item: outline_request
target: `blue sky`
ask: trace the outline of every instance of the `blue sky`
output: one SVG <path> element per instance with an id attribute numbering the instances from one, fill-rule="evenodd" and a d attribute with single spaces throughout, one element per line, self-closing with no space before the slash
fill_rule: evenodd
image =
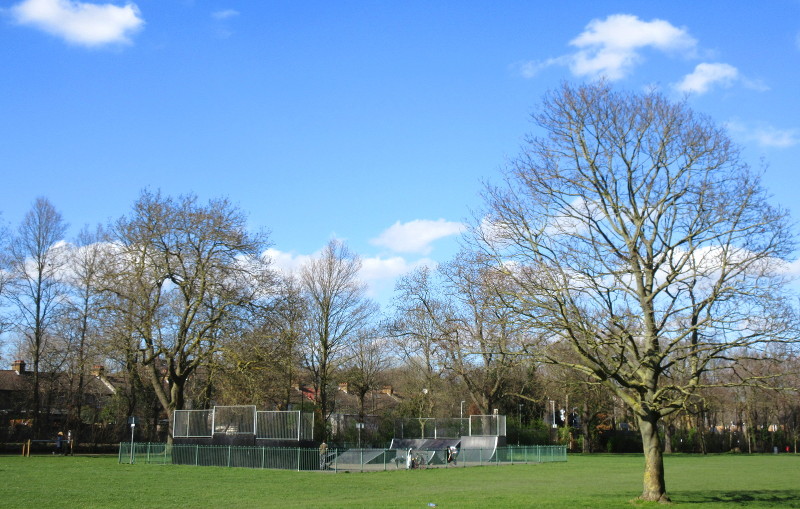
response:
<path id="1" fill-rule="evenodd" d="M 130 2 L 52 0 L 0 1 L 0 211 L 5 222 L 16 225 L 38 195 L 48 197 L 77 232 L 83 225 L 106 221 L 126 213 L 144 186 L 174 195 L 192 192 L 203 198 L 225 195 L 249 213 L 252 227 L 270 229 L 275 261 L 289 267 L 316 253 L 332 236 L 342 239 L 365 260 L 364 277 L 379 300 L 387 300 L 395 277 L 417 264 L 445 260 L 454 253 L 456 233 L 479 205 L 482 181 L 497 178 L 506 160 L 518 153 L 523 136 L 530 131 L 529 115 L 545 92 L 565 81 L 584 81 L 604 75 L 623 88 L 640 89 L 654 85 L 676 100 L 688 93 L 690 106 L 727 125 L 751 165 L 769 164 L 764 180 L 775 201 L 799 217 L 800 101 L 800 0 L 748 1 L 416 2 L 145 0 Z"/>

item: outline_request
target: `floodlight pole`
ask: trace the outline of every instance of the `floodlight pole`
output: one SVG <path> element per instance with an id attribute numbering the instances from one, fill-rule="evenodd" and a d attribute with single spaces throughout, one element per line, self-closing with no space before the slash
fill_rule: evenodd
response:
<path id="1" fill-rule="evenodd" d="M 460 404 L 460 418 L 463 419 L 463 408 L 465 401 L 461 401 Z"/>

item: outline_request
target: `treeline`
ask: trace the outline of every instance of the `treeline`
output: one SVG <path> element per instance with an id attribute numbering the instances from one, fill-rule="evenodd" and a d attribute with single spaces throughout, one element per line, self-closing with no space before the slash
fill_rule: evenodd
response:
<path id="1" fill-rule="evenodd" d="M 90 442 L 114 442 L 128 437 L 128 416 L 140 416 L 138 433 L 150 440 L 165 440 L 173 410 L 253 403 L 261 409 L 301 408 L 317 412 L 318 436 L 351 441 L 356 431 L 338 428 L 336 437 L 323 425 L 337 409 L 336 396 L 342 383 L 360 401 L 353 423 L 378 418 L 386 421 L 363 437 L 378 444 L 392 437 L 395 418 L 442 417 L 499 412 L 508 416 L 510 443 L 569 441 L 576 451 L 642 450 L 628 408 L 606 390 L 573 370 L 544 363 L 535 350 L 542 346 L 528 322 L 504 304 L 496 282 L 477 253 L 465 251 L 436 268 L 421 267 L 399 279 L 392 308 L 381 313 L 359 280 L 360 259 L 341 242 L 331 240 L 322 253 L 293 275 L 274 270 L 264 253 L 269 239 L 245 229 L 245 214 L 224 199 L 200 203 L 195 196 L 169 197 L 145 190 L 127 215 L 110 224 L 82 230 L 72 242 L 65 241 L 66 223 L 48 199 L 38 198 L 17 229 L 6 237 L 3 289 L 7 350 L 29 363 L 31 382 L 23 398 L 17 397 L 6 438 L 48 437 L 61 427 Z M 800 412 L 796 393 L 752 387 L 708 389 L 662 425 L 667 450 L 756 450 L 796 444 Z M 389 386 L 398 397 L 396 405 L 373 417 L 368 395 Z M 98 367 L 117 390 L 110 399 L 96 395 L 88 381 L 99 376 Z M 796 372 L 795 360 L 787 358 L 770 368 Z"/>
<path id="2" fill-rule="evenodd" d="M 666 500 L 662 450 L 759 450 L 796 445 L 798 434 L 798 300 L 791 290 L 788 265 L 795 253 L 796 237 L 788 212 L 770 204 L 767 193 L 724 130 L 682 103 L 673 103 L 655 91 L 627 94 L 601 82 L 574 87 L 567 84 L 547 95 L 532 118 L 538 133 L 527 138 L 520 155 L 510 162 L 500 184 L 485 186 L 483 207 L 463 239 L 463 251 L 439 267 L 417 269 L 399 279 L 393 304 L 381 313 L 359 280 L 360 258 L 337 240 L 293 274 L 278 273 L 264 256 L 268 237 L 246 229 L 245 213 L 223 198 L 202 203 L 194 196 L 171 197 L 144 190 L 127 215 L 65 241 L 66 224 L 48 199 L 40 198 L 4 241 L 2 281 L 3 325 L 12 350 L 32 366 L 29 396 L 19 406 L 34 437 L 45 434 L 48 421 L 60 412 L 71 427 L 114 421 L 118 438 L 125 436 L 127 415 L 146 416 L 145 433 L 166 435 L 174 410 L 221 404 L 254 404 L 261 408 L 314 407 L 317 438 L 345 439 L 350 428 L 332 424 L 343 409 L 339 383 L 357 400 L 354 422 L 366 422 L 376 391 L 392 385 L 397 403 L 381 410 L 387 422 L 397 417 L 440 417 L 500 412 L 512 421 L 509 441 L 561 439 L 585 450 L 645 450 L 644 500 Z M 110 406 L 90 411 L 85 403 L 87 374 L 96 364 L 123 378 Z M 55 398 L 44 374 L 67 373 L 68 388 Z M 385 424 L 375 441 L 393 433 Z"/>

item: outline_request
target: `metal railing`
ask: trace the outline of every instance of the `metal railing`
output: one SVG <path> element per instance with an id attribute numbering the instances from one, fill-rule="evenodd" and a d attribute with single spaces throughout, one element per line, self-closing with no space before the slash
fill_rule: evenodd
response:
<path id="1" fill-rule="evenodd" d="M 253 435 L 257 439 L 284 440 L 313 440 L 314 417 L 313 413 L 303 413 L 299 411 L 256 411 L 256 406 L 216 406 L 211 409 L 203 410 L 175 410 L 173 416 L 173 438 L 212 438 L 214 434 L 235 435 Z"/>
<path id="2" fill-rule="evenodd" d="M 302 471 L 359 472 L 408 469 L 411 465 L 415 468 L 458 468 L 488 465 L 504 465 L 557 462 L 567 461 L 566 446 L 514 446 L 483 449 L 461 448 L 453 461 L 448 461 L 447 450 L 414 450 L 408 451 L 392 449 L 329 449 L 323 453 L 313 448 L 286 448 L 200 445 L 194 444 L 128 443 L 122 442 L 119 449 L 119 463 L 176 464 L 202 466 L 233 467 L 264 469 L 278 469 Z"/>

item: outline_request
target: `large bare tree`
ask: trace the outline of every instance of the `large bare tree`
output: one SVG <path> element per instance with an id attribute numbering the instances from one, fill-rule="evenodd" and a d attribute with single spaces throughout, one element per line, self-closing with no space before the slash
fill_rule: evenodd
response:
<path id="1" fill-rule="evenodd" d="M 65 261 L 63 241 L 67 226 L 62 217 L 48 199 L 39 196 L 24 217 L 11 241 L 9 252 L 11 278 L 9 296 L 16 311 L 14 320 L 15 327 L 23 341 L 23 351 L 30 355 L 33 368 L 32 379 L 31 409 L 34 419 L 33 429 L 35 435 L 43 428 L 40 417 L 41 403 L 41 379 L 40 364 L 47 349 L 54 325 L 64 302 L 65 292 L 61 270 Z"/>
<path id="2" fill-rule="evenodd" d="M 265 246 L 265 237 L 248 232 L 245 214 L 225 199 L 214 199 L 203 205 L 195 196 L 165 197 L 159 193 L 144 191 L 136 202 L 130 215 L 122 218 L 110 229 L 118 253 L 115 266 L 108 274 L 108 288 L 116 297 L 116 313 L 131 316 L 126 322 L 132 325 L 142 364 L 146 366 L 149 380 L 171 424 L 174 410 L 184 408 L 186 387 L 189 379 L 208 363 L 217 351 L 219 335 L 236 315 L 235 311 L 267 296 L 272 276 L 261 254 Z"/>
<path id="3" fill-rule="evenodd" d="M 557 355 L 565 348 L 544 348 L 543 360 L 568 366 L 605 385 L 632 409 L 642 436 L 645 458 L 642 500 L 668 500 L 657 424 L 664 417 L 682 408 L 688 397 L 704 386 L 724 383 L 718 372 L 735 368 L 738 358 L 768 356 L 769 344 L 791 339 L 782 265 L 795 244 L 785 212 L 770 205 L 757 175 L 741 160 L 739 151 L 723 130 L 689 108 L 685 102 L 673 103 L 657 92 L 626 94 L 602 82 L 574 87 L 566 84 L 546 96 L 533 118 L 539 136 L 530 136 L 519 158 L 509 167 L 504 185 L 486 187 L 487 213 L 474 228 L 498 273 L 508 281 L 504 286 L 506 304 L 530 321 L 532 327 L 551 345 L 564 344 L 571 350 L 568 358 Z"/>
<path id="4" fill-rule="evenodd" d="M 66 360 L 67 371 L 70 375 L 70 381 L 76 383 L 71 389 L 71 399 L 68 418 L 69 427 L 77 432 L 81 419 L 86 381 L 90 369 L 99 359 L 99 353 L 97 349 L 101 326 L 100 322 L 101 308 L 100 302 L 102 286 L 100 279 L 107 249 L 104 243 L 105 237 L 102 227 L 98 226 L 93 230 L 85 227 L 80 231 L 76 240 L 67 254 L 65 281 L 71 289 L 62 322 L 62 339 L 69 344 L 69 354 Z"/>
<path id="5" fill-rule="evenodd" d="M 392 324 L 391 331 L 410 366 L 418 366 L 423 387 L 431 388 L 438 377 L 436 369 L 463 383 L 472 405 L 482 414 L 489 414 L 507 396 L 522 392 L 516 383 L 517 368 L 530 359 L 523 355 L 521 339 L 524 325 L 513 312 L 503 306 L 498 296 L 498 284 L 493 271 L 485 269 L 476 253 L 462 251 L 454 259 L 435 270 L 422 267 L 400 279 L 398 284 L 397 315 Z"/>
<path id="6" fill-rule="evenodd" d="M 376 312 L 376 305 L 365 296 L 366 287 L 359 279 L 360 259 L 338 240 L 331 240 L 325 247 L 320 255 L 303 267 L 300 277 L 302 292 L 306 300 L 306 321 L 303 351 L 303 364 L 312 376 L 316 398 L 317 416 L 315 436 L 325 438 L 327 428 L 325 424 L 332 408 L 330 392 L 334 374 L 348 354 L 348 349 L 370 324 Z"/>

